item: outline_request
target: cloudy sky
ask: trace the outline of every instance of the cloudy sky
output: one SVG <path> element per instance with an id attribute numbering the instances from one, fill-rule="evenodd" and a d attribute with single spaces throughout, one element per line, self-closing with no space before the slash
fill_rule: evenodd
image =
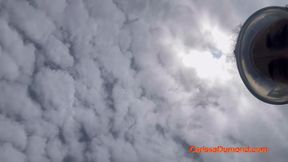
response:
<path id="1" fill-rule="evenodd" d="M 285 5 L 285 1 L 273 0 L 154 0 L 0 0 L 0 162 L 7 162 L 191 162 L 260 162 L 265 161 L 286 162 L 288 158 L 288 110 L 283 106 L 272 106 L 259 101 L 250 94 L 244 86 L 238 74 L 233 55 L 233 49 L 240 27 L 249 15 L 261 8 L 272 5 Z M 193 154 L 188 152 L 189 145 L 202 146 L 221 146 L 237 147 L 242 146 L 259 147 L 270 147 L 270 152 L 266 154 L 253 153 L 204 154 Z"/>

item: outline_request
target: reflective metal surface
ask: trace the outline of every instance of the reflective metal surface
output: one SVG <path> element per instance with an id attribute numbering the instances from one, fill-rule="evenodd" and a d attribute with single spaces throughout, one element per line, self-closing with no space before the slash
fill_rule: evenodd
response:
<path id="1" fill-rule="evenodd" d="M 285 7 L 267 7 L 256 12 L 251 16 L 247 20 L 240 31 L 235 49 L 235 55 L 237 62 L 237 66 L 241 77 L 245 85 L 254 96 L 263 101 L 272 104 L 288 104 L 288 9 Z"/>

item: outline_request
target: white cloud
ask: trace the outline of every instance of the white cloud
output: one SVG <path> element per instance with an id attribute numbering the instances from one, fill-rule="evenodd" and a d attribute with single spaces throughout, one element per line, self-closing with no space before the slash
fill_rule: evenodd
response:
<path id="1" fill-rule="evenodd" d="M 269 4 L 263 1 L 254 2 L 230 1 L 226 0 L 214 1 L 134 0 L 68 0 L 64 1 L 32 0 L 26 1 L 4 0 L 0 2 L 1 9 L 0 23 L 0 161 L 82 162 L 93 161 L 105 162 L 152 161 L 225 161 L 287 161 L 286 151 L 288 146 L 285 111 L 260 102 L 249 93 L 241 82 L 234 63 L 229 60 L 233 55 L 233 30 L 254 11 Z M 251 145 L 268 146 L 272 151 L 268 154 L 191 154 L 187 153 L 189 145 L 217 145 L 236 146 Z"/>

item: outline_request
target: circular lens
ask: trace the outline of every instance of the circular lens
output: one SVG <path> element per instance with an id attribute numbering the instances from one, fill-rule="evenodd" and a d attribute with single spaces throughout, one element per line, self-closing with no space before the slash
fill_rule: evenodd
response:
<path id="1" fill-rule="evenodd" d="M 235 54 L 238 70 L 243 81 L 246 86 L 253 95 L 262 101 L 273 104 L 284 104 L 288 103 L 288 12 L 287 8 L 281 7 L 267 7 L 256 12 L 251 16 L 248 19 L 244 24 L 240 31 L 235 49 Z"/>

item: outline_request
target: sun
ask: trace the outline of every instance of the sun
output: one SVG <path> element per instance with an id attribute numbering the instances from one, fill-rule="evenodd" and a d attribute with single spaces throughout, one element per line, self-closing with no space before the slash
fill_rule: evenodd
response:
<path id="1" fill-rule="evenodd" d="M 231 78 L 231 73 L 230 75 L 229 69 L 232 65 L 226 61 L 227 55 L 232 53 L 233 46 L 232 33 L 226 32 L 216 25 L 206 20 L 202 21 L 202 30 L 201 32 L 204 37 L 207 37 L 215 49 L 220 52 L 220 57 L 215 57 L 212 50 L 208 48 L 206 49 L 195 49 L 187 47 L 178 44 L 174 49 L 180 58 L 185 68 L 193 68 L 196 72 L 199 77 L 204 79 L 225 81 Z"/>
<path id="2" fill-rule="evenodd" d="M 189 50 L 189 53 L 187 54 L 182 55 L 181 61 L 182 60 L 184 66 L 189 68 L 193 68 L 196 72 L 199 77 L 203 79 L 208 79 L 212 81 L 217 79 L 220 80 L 225 81 L 223 80 L 228 80 L 230 77 L 229 71 L 227 69 L 229 65 L 226 63 L 224 57 L 216 58 L 214 57 L 210 51 L 209 51 Z"/>

